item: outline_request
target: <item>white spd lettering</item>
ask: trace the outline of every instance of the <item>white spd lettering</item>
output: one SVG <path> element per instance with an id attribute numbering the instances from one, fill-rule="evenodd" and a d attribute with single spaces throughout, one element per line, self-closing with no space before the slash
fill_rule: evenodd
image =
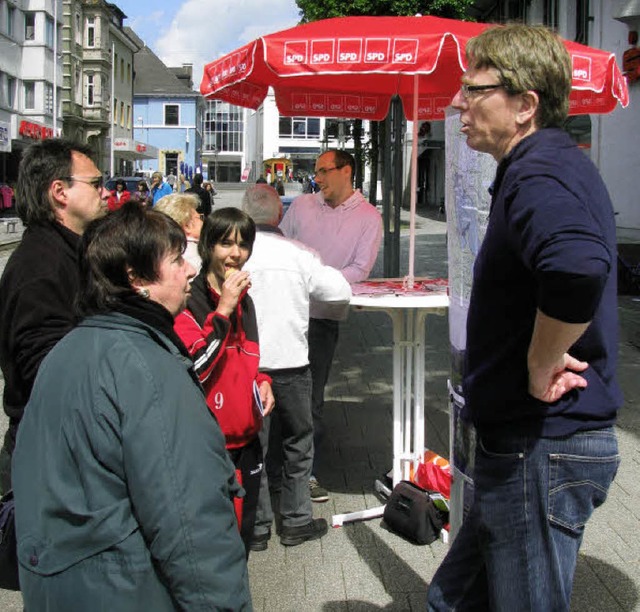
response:
<path id="1" fill-rule="evenodd" d="M 339 61 L 342 62 L 353 62 L 357 61 L 357 53 L 351 52 L 341 52 L 339 55 Z"/>
<path id="2" fill-rule="evenodd" d="M 321 62 L 328 62 L 330 59 L 330 55 L 327 53 L 314 53 L 312 57 L 312 62 L 316 63 Z"/>
<path id="3" fill-rule="evenodd" d="M 365 105 L 366 106 L 364 108 L 365 112 L 371 113 L 375 112 L 376 109 L 375 106 Z"/>
<path id="4" fill-rule="evenodd" d="M 300 63 L 304 62 L 304 56 L 301 54 L 291 54 L 286 56 L 286 63 Z"/>
<path id="5" fill-rule="evenodd" d="M 394 61 L 397 62 L 409 62 L 413 61 L 413 54 L 411 53 L 396 53 L 395 56 Z"/>
<path id="6" fill-rule="evenodd" d="M 294 109 L 296 110 L 300 110 L 306 108 L 306 104 L 302 103 L 298 103 L 294 104 Z"/>
<path id="7" fill-rule="evenodd" d="M 321 103 L 315 103 L 311 105 L 314 110 L 323 110 L 325 107 L 325 105 Z"/>
<path id="8" fill-rule="evenodd" d="M 375 61 L 384 61 L 385 57 L 385 54 L 381 52 L 369 52 L 366 56 L 366 61 L 372 62 Z"/>
<path id="9" fill-rule="evenodd" d="M 588 74 L 586 70 L 584 69 L 575 69 L 573 72 L 573 77 L 579 79 L 587 80 L 588 78 Z"/>
<path id="10" fill-rule="evenodd" d="M 224 396 L 222 392 L 218 391 L 214 396 L 214 405 L 215 409 L 219 410 L 223 408 L 224 402 Z"/>

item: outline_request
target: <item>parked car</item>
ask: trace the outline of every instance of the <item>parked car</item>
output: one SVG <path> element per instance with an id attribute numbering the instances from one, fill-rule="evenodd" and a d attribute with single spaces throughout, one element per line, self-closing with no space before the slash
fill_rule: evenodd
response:
<path id="1" fill-rule="evenodd" d="M 141 180 L 145 180 L 150 189 L 151 185 L 149 181 L 143 177 L 137 176 L 129 176 L 127 177 L 114 177 L 108 180 L 105 184 L 105 188 L 110 191 L 115 190 L 115 184 L 117 180 L 123 180 L 126 185 L 126 190 L 130 192 L 132 195 L 136 193 L 138 184 Z"/>

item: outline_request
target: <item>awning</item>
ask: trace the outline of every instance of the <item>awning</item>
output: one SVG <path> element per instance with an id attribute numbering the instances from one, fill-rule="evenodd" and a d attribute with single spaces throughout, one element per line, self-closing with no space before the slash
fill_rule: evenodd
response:
<path id="1" fill-rule="evenodd" d="M 129 138 L 115 138 L 113 145 L 113 149 L 117 156 L 130 161 L 158 159 L 159 152 L 157 147 Z M 107 139 L 107 147 L 110 147 L 109 139 Z"/>

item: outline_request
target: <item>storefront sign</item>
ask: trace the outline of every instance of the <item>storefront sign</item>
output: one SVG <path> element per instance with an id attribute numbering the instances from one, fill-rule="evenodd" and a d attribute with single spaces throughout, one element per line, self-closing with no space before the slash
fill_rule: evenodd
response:
<path id="1" fill-rule="evenodd" d="M 53 129 L 49 127 L 36 123 L 22 120 L 20 123 L 19 134 L 24 137 L 39 140 L 49 139 L 53 137 Z"/>
<path id="2" fill-rule="evenodd" d="M 11 152 L 10 123 L 0 121 L 0 152 Z"/>
<path id="3" fill-rule="evenodd" d="M 114 150 L 118 150 L 127 151 L 131 150 L 130 145 L 130 140 L 126 138 L 117 138 L 115 139 L 114 140 L 114 147 L 113 145 Z"/>

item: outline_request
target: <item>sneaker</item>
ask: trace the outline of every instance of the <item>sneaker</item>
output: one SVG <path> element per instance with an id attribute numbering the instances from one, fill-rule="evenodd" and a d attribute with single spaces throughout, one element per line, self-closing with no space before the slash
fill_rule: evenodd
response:
<path id="1" fill-rule="evenodd" d="M 312 502 L 325 502 L 329 500 L 328 492 L 320 485 L 315 477 L 311 477 L 309 481 L 310 497 Z"/>
<path id="2" fill-rule="evenodd" d="M 271 537 L 271 531 L 265 532 L 267 533 L 256 535 L 254 534 L 249 544 L 250 550 L 257 552 L 267 550 L 268 546 L 268 542 Z"/>
<path id="3" fill-rule="evenodd" d="M 283 527 L 280 537 L 281 544 L 285 546 L 296 546 L 305 542 L 321 538 L 328 532 L 328 525 L 325 519 L 321 518 L 319 519 L 312 519 L 308 524 L 297 527 Z"/>

